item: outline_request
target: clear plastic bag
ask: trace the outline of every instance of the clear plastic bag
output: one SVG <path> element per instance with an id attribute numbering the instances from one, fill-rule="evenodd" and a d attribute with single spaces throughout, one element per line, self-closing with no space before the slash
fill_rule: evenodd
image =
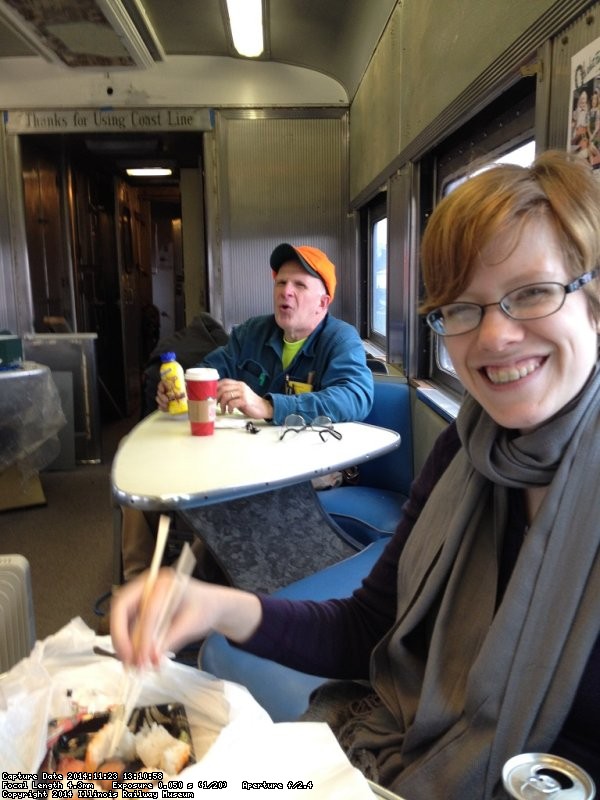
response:
<path id="1" fill-rule="evenodd" d="M 52 462 L 61 450 L 57 434 L 66 423 L 58 391 L 49 368 L 32 362 L 23 362 L 22 367 L 0 372 L 0 471 L 16 464 L 26 479 Z"/>

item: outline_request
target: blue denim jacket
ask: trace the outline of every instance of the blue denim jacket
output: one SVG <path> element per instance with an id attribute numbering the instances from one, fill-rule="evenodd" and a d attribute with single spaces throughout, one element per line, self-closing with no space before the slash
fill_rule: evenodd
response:
<path id="1" fill-rule="evenodd" d="M 254 317 L 239 325 L 233 330 L 228 344 L 214 350 L 202 361 L 202 365 L 216 368 L 221 378 L 228 377 L 245 382 L 255 393 L 270 400 L 274 407 L 273 420 L 274 424 L 282 424 L 289 413 L 298 413 L 309 421 L 320 415 L 329 416 L 334 422 L 363 420 L 371 409 L 374 391 L 372 374 L 366 363 L 365 351 L 355 327 L 328 314 L 307 339 L 286 371 L 282 367 L 283 333 L 272 315 Z M 312 383 L 313 391 L 295 395 L 286 394 L 286 380 Z"/>

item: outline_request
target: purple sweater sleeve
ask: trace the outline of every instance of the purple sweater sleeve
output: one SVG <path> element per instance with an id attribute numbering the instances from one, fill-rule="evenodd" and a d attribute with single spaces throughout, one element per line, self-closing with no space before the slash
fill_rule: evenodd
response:
<path id="1" fill-rule="evenodd" d="M 397 563 L 405 543 L 432 489 L 460 446 L 455 426 L 451 424 L 439 437 L 419 476 L 413 483 L 409 497 L 403 509 L 403 515 L 395 533 L 370 573 L 350 598 L 323 601 L 293 600 L 264 595 L 260 596 L 263 614 L 262 622 L 253 636 L 238 647 L 306 673 L 332 678 L 364 679 L 368 677 L 370 656 L 373 648 L 394 622 L 396 606 Z"/>

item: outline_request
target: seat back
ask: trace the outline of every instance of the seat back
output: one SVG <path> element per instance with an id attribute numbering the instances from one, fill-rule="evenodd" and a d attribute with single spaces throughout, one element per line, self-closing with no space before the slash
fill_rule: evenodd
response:
<path id="1" fill-rule="evenodd" d="M 407 380 L 400 376 L 373 374 L 375 389 L 373 407 L 364 422 L 397 431 L 401 438 L 400 447 L 382 456 L 359 465 L 359 485 L 366 486 L 398 492 L 404 495 L 408 495 L 413 476 L 413 453 L 410 404 L 410 392 Z"/>
<path id="2" fill-rule="evenodd" d="M 176 355 L 176 360 L 180 363 L 184 370 L 195 366 L 200 362 L 213 350 L 227 343 L 229 338 L 224 328 L 206 312 L 201 312 L 198 316 L 194 317 L 190 324 L 183 329 L 161 339 L 152 352 L 142 374 L 142 406 L 141 413 L 142 419 L 156 409 L 155 397 L 157 384 L 160 379 L 160 353 L 174 351 Z"/>
<path id="3" fill-rule="evenodd" d="M 199 655 L 199 665 L 201 669 L 223 679 L 244 685 L 262 707 L 266 709 L 274 722 L 294 721 L 307 709 L 311 692 L 324 682 L 325 678 L 306 674 L 234 647 L 221 634 L 211 634 L 202 645 Z M 370 545 L 357 554 L 291 584 L 275 592 L 275 596 L 291 599 L 312 600 L 316 601 L 350 596 L 368 574 L 386 546 L 386 542 L 382 540 Z"/>
<path id="4" fill-rule="evenodd" d="M 389 374 L 389 370 L 387 364 L 383 361 L 377 358 L 367 355 L 367 365 L 373 373 L 378 374 Z"/>

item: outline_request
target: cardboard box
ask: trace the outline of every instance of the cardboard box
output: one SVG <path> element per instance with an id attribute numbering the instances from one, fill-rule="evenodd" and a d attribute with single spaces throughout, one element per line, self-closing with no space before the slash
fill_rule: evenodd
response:
<path id="1" fill-rule="evenodd" d="M 25 480 L 15 464 L 0 472 L 0 511 L 43 505 L 47 502 L 39 477 L 37 473 Z"/>

